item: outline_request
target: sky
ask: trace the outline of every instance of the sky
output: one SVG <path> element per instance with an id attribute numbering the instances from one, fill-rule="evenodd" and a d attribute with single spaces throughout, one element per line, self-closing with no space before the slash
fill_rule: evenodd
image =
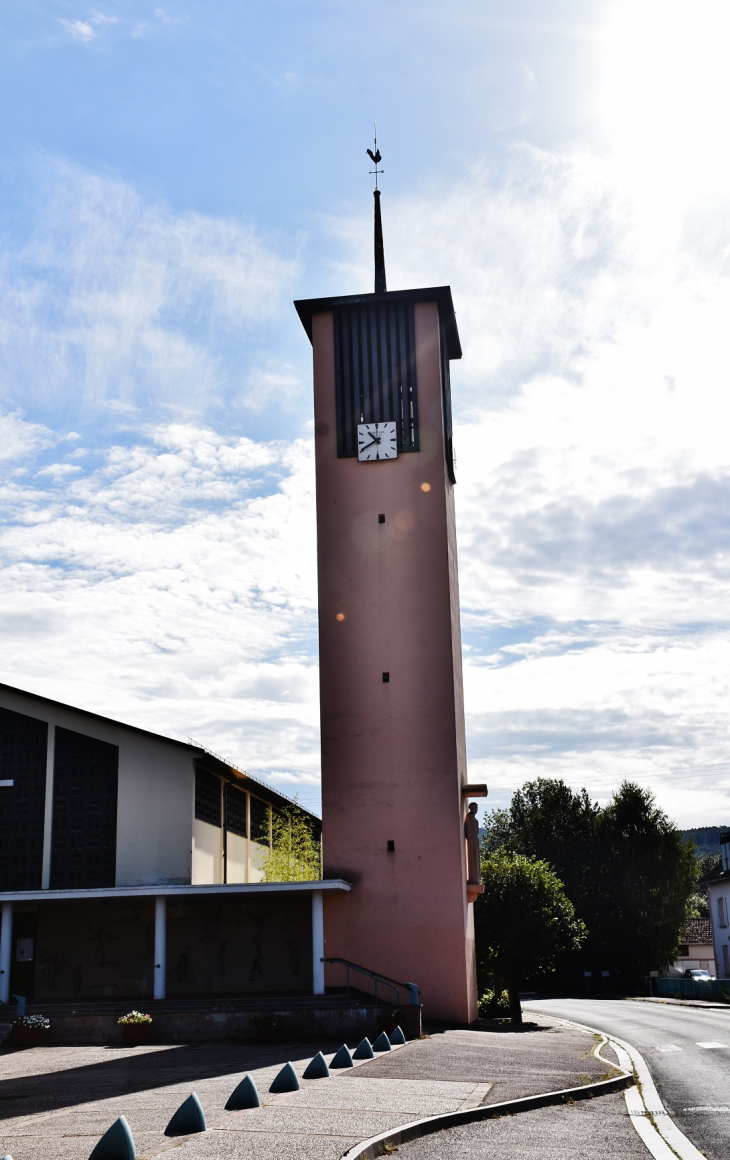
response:
<path id="1" fill-rule="evenodd" d="M 625 778 L 638 781 L 681 827 L 730 823 L 730 494 L 727 332 L 730 307 L 730 10 L 724 0 L 387 0 L 164 0 L 164 8 L 142 0 L 27 0 L 0 11 L 0 681 L 178 738 L 191 737 L 313 809 L 320 804 L 311 350 L 291 300 L 372 289 L 372 180 L 366 151 L 377 123 L 389 289 L 451 284 L 464 353 L 452 367 L 469 780 L 490 785 L 489 807 L 506 805 L 514 789 L 535 776 L 559 776 L 603 803 Z"/>

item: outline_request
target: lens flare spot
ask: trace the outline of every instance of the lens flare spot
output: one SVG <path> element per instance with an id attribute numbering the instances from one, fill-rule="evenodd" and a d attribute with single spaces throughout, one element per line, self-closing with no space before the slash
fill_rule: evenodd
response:
<path id="1" fill-rule="evenodd" d="M 431 485 L 427 482 L 425 482 L 421 484 L 421 490 L 424 492 L 429 492 L 431 489 Z"/>
<path id="2" fill-rule="evenodd" d="M 346 615 L 342 612 L 340 612 L 336 614 L 336 620 L 340 622 L 344 621 Z"/>
<path id="3" fill-rule="evenodd" d="M 397 512 L 391 526 L 391 535 L 394 539 L 399 540 L 405 538 L 415 525 L 415 519 L 413 513 L 407 510 Z"/>

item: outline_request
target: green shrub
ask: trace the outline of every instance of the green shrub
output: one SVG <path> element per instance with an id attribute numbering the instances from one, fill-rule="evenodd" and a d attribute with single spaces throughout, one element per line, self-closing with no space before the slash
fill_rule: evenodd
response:
<path id="1" fill-rule="evenodd" d="M 478 1008 L 478 1013 L 481 1018 L 490 1018 L 509 1017 L 510 1012 L 508 992 L 504 990 L 499 993 L 492 989 L 488 989 L 483 995 L 479 1001 Z"/>

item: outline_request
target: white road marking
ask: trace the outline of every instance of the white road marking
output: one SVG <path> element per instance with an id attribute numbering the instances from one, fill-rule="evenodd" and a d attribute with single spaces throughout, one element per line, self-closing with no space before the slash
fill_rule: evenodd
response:
<path id="1" fill-rule="evenodd" d="M 695 1106 L 682 1109 L 682 1113 L 730 1113 L 730 1106 Z"/>
<path id="2" fill-rule="evenodd" d="M 634 1046 L 621 1039 L 592 1027 L 586 1029 L 601 1035 L 607 1035 L 609 1044 L 617 1056 L 620 1066 L 626 1071 L 634 1071 L 637 1083 L 637 1088 L 627 1088 L 624 1095 L 628 1113 L 635 1129 L 651 1153 L 655 1160 L 705 1160 L 704 1156 L 680 1130 L 667 1112 L 657 1091 L 643 1057 Z M 587 1025 L 554 1016 L 560 1022 L 585 1029 Z"/>
<path id="3" fill-rule="evenodd" d="M 664 1053 L 671 1052 L 675 1052 L 683 1050 L 681 1047 L 673 1044 L 668 1044 L 666 1045 L 657 1045 L 656 1050 Z"/>
<path id="4" fill-rule="evenodd" d="M 698 1046 L 705 1049 L 720 1049 L 724 1048 L 727 1049 L 729 1045 L 722 1043 L 714 1041 L 709 1041 L 699 1042 L 698 1040 L 697 1045 Z"/>

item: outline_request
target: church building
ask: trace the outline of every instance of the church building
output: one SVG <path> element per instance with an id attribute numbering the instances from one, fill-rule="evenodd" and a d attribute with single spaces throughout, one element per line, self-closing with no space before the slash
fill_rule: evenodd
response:
<path id="1" fill-rule="evenodd" d="M 322 895 L 329 890 L 350 891 L 348 883 L 323 881 L 278 883 L 261 881 L 270 848 L 272 811 L 286 811 L 292 804 L 279 793 L 197 745 L 183 743 L 5 685 L 0 687 L 0 1004 L 17 994 L 37 1003 L 126 999 L 138 1003 L 146 980 L 147 994 L 157 1000 L 235 994 L 322 994 Z M 320 819 L 306 814 L 316 834 Z"/>
<path id="2" fill-rule="evenodd" d="M 136 1000 L 146 985 L 153 1001 L 228 996 L 325 996 L 347 987 L 418 1006 L 431 1018 L 467 1026 L 477 1018 L 473 904 L 481 892 L 475 798 L 487 796 L 486 785 L 470 785 L 467 777 L 456 536 L 450 365 L 462 352 L 450 287 L 387 290 L 375 147 L 375 292 L 296 301 L 295 306 L 313 350 L 319 622 L 323 874 L 316 882 L 262 882 L 271 841 L 271 813 L 291 805 L 282 795 L 195 744 L 177 741 L 2 684 L 0 690 L 0 1004 L 19 994 L 38 1003 Z"/>

